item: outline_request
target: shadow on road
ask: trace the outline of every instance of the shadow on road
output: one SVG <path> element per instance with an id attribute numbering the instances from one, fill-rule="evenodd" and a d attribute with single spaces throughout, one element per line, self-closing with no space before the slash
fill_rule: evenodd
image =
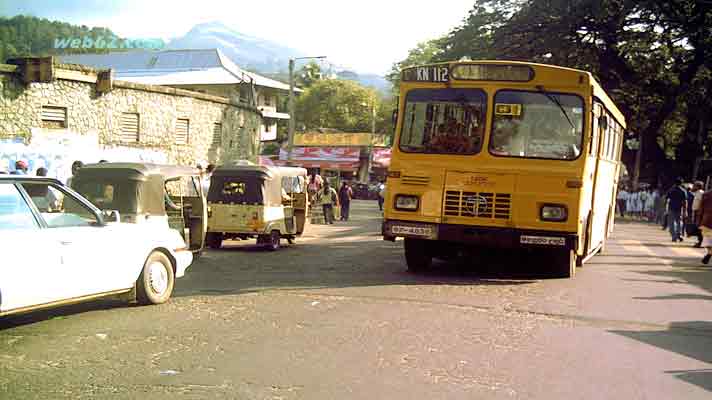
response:
<path id="1" fill-rule="evenodd" d="M 628 331 L 614 330 L 608 331 L 623 336 L 706 363 L 712 364 L 712 322 L 704 321 L 672 322 L 666 331 Z M 698 386 L 708 391 L 712 391 L 712 369 L 701 369 L 697 370 L 686 370 L 682 371 L 672 370 L 662 371 L 691 384 Z"/>
<path id="2" fill-rule="evenodd" d="M 94 301 L 44 310 L 23 314 L 7 316 L 0 319 L 0 331 L 25 325 L 33 324 L 45 321 L 63 319 L 69 316 L 75 316 L 84 313 L 96 311 L 110 310 L 115 308 L 132 307 L 127 302 L 114 299 L 103 299 Z"/>

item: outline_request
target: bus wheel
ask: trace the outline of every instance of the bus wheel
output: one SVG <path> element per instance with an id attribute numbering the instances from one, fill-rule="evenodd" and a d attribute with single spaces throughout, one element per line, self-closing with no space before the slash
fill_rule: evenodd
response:
<path id="1" fill-rule="evenodd" d="M 209 248 L 214 249 L 220 249 L 222 244 L 223 238 L 222 234 L 220 233 L 208 232 L 206 238 L 206 243 Z"/>
<path id="2" fill-rule="evenodd" d="M 560 278 L 571 278 L 575 275 L 576 269 L 576 253 L 572 250 L 556 250 L 553 259 L 554 264 L 553 267 L 555 277 Z"/>
<path id="3" fill-rule="evenodd" d="M 408 271 L 415 273 L 422 272 L 428 269 L 432 263 L 432 255 L 429 248 L 430 243 L 426 240 L 419 239 L 405 238 L 404 241 L 405 255 Z"/>

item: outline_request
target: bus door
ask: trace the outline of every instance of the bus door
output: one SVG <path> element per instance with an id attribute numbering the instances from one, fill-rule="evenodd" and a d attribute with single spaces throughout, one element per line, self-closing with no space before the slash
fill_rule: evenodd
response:
<path id="1" fill-rule="evenodd" d="M 609 145 L 610 135 L 606 135 L 606 128 L 599 123 L 599 117 L 605 113 L 600 104 L 594 103 L 593 124 L 594 131 L 598 137 L 598 149 L 593 177 L 593 188 L 591 208 L 591 214 L 589 223 L 588 242 L 587 254 L 601 245 L 605 239 L 610 208 L 611 189 L 613 184 L 611 166 L 614 172 L 616 168 L 609 162 L 604 160 Z"/>

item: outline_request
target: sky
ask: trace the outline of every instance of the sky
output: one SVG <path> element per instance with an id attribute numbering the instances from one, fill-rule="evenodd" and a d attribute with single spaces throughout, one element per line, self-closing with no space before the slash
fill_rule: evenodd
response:
<path id="1" fill-rule="evenodd" d="M 267 0 L 245 1 L 204 0 L 192 1 L 136 0 L 111 1 L 89 0 L 0 0 L 0 16 L 25 14 L 82 25 L 107 27 L 121 37 L 138 38 L 169 38 L 182 36 L 198 23 L 220 21 L 241 33 L 266 39 L 291 47 L 308 55 L 326 55 L 331 62 L 353 68 L 360 72 L 386 74 L 394 62 L 404 59 L 410 49 L 420 42 L 441 36 L 461 24 L 474 4 L 474 0 L 440 0 L 436 1 L 394 0 L 363 0 L 355 1 L 333 0 Z"/>

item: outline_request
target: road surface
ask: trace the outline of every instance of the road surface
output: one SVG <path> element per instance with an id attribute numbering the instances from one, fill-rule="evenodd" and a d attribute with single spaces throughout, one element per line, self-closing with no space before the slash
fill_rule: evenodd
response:
<path id="1" fill-rule="evenodd" d="M 572 280 L 546 278 L 544 262 L 489 251 L 474 259 L 438 265 L 428 274 L 416 275 L 406 273 L 401 242 L 383 242 L 380 237 L 380 215 L 375 202 L 355 202 L 352 222 L 313 227 L 308 236 L 275 252 L 262 251 L 249 242 L 231 242 L 223 250 L 206 252 L 178 282 L 174 297 L 168 304 L 148 307 L 128 306 L 113 299 L 0 320 L 0 399 L 409 399 L 712 399 L 712 267 L 700 266 L 701 250 L 692 248 L 692 240 L 675 245 L 658 227 L 639 223 L 619 223 L 604 253 L 591 259 Z"/>

